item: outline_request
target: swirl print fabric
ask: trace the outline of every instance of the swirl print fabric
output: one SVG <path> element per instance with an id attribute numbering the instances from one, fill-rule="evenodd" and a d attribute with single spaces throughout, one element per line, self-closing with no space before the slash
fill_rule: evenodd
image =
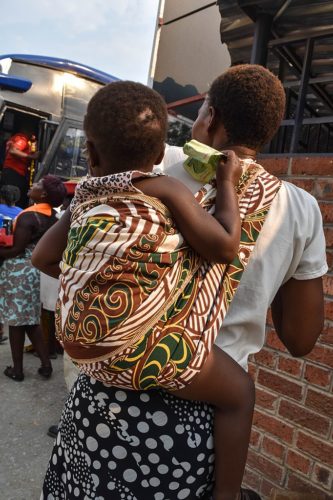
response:
<path id="1" fill-rule="evenodd" d="M 213 409 L 204 403 L 181 400 L 169 393 L 160 390 L 146 391 L 126 391 L 108 386 L 81 373 L 70 394 L 60 424 L 43 487 L 41 500 L 92 500 L 181 500 L 210 499 L 213 485 L 214 454 L 213 445 Z"/>

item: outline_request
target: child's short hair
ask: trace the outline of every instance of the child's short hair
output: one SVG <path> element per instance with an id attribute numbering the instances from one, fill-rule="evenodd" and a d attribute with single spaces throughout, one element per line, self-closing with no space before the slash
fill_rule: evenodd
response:
<path id="1" fill-rule="evenodd" d="M 20 190 L 17 186 L 11 185 L 2 185 L 0 189 L 0 198 L 2 198 L 8 206 L 10 206 L 16 203 L 20 198 Z"/>
<path id="2" fill-rule="evenodd" d="M 285 111 L 285 93 L 282 84 L 278 78 L 267 69 L 259 65 L 244 64 L 231 67 L 224 73 L 213 81 L 208 94 L 208 103 L 213 106 L 225 128 L 230 144 L 247 146 L 259 150 L 271 140 L 279 127 Z"/>
<path id="3" fill-rule="evenodd" d="M 93 96 L 88 105 L 84 121 L 84 128 L 87 136 L 95 145 L 99 153 L 105 158 L 110 157 L 134 169 L 138 169 L 156 160 L 162 150 L 166 138 L 167 126 L 167 111 L 165 102 L 157 92 L 140 83 L 128 81 L 118 81 L 109 84 L 102 88 Z"/>
<path id="4" fill-rule="evenodd" d="M 67 193 L 66 189 L 63 182 L 59 177 L 49 174 L 42 178 L 43 189 L 47 192 L 47 199 L 49 203 L 52 207 L 57 207 L 61 205 Z"/>

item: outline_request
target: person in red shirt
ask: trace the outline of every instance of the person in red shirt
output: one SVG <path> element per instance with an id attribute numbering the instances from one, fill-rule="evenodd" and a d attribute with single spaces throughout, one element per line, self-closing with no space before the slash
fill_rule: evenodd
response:
<path id="1" fill-rule="evenodd" d="M 19 132 L 8 139 L 6 146 L 6 151 L 2 174 L 2 185 L 12 185 L 17 186 L 20 190 L 20 198 L 17 203 L 17 207 L 26 208 L 28 205 L 28 200 L 27 193 L 29 189 L 28 171 L 32 160 L 37 160 L 39 153 L 36 149 L 36 138 L 34 134 L 29 134 L 25 132 Z"/>

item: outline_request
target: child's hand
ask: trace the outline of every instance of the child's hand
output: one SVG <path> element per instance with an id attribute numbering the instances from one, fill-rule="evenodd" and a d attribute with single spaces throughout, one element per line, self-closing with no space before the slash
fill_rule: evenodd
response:
<path id="1" fill-rule="evenodd" d="M 216 173 L 216 180 L 217 184 L 224 181 L 228 181 L 232 182 L 236 186 L 239 180 L 242 173 L 242 169 L 239 158 L 237 156 L 234 151 L 230 150 L 226 150 L 222 152 L 227 156 L 226 160 L 222 159 L 217 166 Z"/>

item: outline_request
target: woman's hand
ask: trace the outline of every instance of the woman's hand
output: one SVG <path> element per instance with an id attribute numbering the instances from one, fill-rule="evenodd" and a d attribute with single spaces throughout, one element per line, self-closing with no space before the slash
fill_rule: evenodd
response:
<path id="1" fill-rule="evenodd" d="M 217 184 L 226 181 L 232 182 L 235 186 L 238 184 L 240 177 L 242 173 L 242 169 L 239 158 L 237 156 L 234 151 L 230 150 L 226 150 L 222 152 L 226 155 L 226 159 L 221 159 L 217 167 L 216 174 L 216 180 Z"/>

